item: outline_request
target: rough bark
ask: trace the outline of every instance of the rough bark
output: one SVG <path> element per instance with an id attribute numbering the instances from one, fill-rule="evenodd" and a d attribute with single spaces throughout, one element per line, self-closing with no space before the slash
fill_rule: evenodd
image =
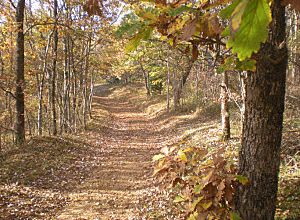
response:
<path id="1" fill-rule="evenodd" d="M 16 121 L 15 125 L 16 135 L 16 144 L 19 145 L 23 144 L 23 143 L 25 139 L 25 118 L 24 113 L 25 113 L 24 90 L 25 83 L 24 74 L 24 28 L 23 26 L 24 18 L 25 0 L 19 0 L 16 9 L 17 34 L 16 43 L 16 91 L 15 95 L 16 99 Z"/>
<path id="2" fill-rule="evenodd" d="M 269 40 L 263 44 L 258 54 L 256 72 L 249 72 L 246 80 L 247 86 L 247 95 L 245 103 L 245 116 L 243 128 L 244 132 L 242 138 L 242 146 L 239 153 L 239 173 L 249 178 L 249 184 L 238 188 L 236 196 L 236 207 L 240 215 L 243 220 L 274 220 L 276 200 L 278 187 L 278 176 L 280 161 L 280 151 L 282 132 L 286 76 L 287 62 L 287 50 L 285 42 L 285 8 L 280 4 L 280 0 L 274 0 L 272 7 L 272 14 L 273 20 L 270 26 Z"/>
<path id="3" fill-rule="evenodd" d="M 222 77 L 221 92 L 220 96 L 221 106 L 221 118 L 222 136 L 223 140 L 225 140 L 225 141 L 230 139 L 230 120 L 229 109 L 228 100 L 229 98 L 227 90 L 228 88 L 228 72 L 226 71 L 222 73 Z"/>

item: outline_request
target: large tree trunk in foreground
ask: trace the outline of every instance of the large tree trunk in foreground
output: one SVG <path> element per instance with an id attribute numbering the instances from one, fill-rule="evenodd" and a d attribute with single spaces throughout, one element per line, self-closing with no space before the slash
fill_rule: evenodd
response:
<path id="1" fill-rule="evenodd" d="M 16 135 L 16 144 L 19 145 L 23 144 L 23 143 L 25 139 L 25 119 L 24 112 L 25 114 L 24 91 L 25 82 L 24 75 L 24 28 L 23 26 L 24 18 L 25 0 L 19 0 L 18 3 L 16 10 L 17 33 L 16 46 L 16 91 L 15 95 L 16 99 L 16 121 L 15 125 Z"/>
<path id="2" fill-rule="evenodd" d="M 257 71 L 248 73 L 247 81 L 245 109 L 245 118 L 243 127 L 242 146 L 239 155 L 239 173 L 249 178 L 249 184 L 245 186 L 240 186 L 237 191 L 236 202 L 236 207 L 240 214 L 240 217 L 244 220 L 270 220 L 274 219 L 278 187 L 278 177 L 280 162 L 280 151 L 282 132 L 286 76 L 287 60 L 287 50 L 285 42 L 285 8 L 280 4 L 280 0 L 274 0 L 272 8 L 273 21 L 270 26 L 270 32 L 268 41 L 262 45 L 261 49 L 258 54 L 257 65 Z"/>

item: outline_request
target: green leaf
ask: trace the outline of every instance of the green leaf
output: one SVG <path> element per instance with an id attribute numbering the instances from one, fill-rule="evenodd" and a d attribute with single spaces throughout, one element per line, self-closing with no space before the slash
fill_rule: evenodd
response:
<path id="1" fill-rule="evenodd" d="M 158 16 L 156 12 L 153 8 L 146 8 L 142 9 L 138 8 L 140 9 L 136 9 L 135 13 L 141 18 L 146 21 L 148 21 L 152 24 L 158 21 Z"/>
<path id="2" fill-rule="evenodd" d="M 231 28 L 234 33 L 240 26 L 240 25 L 242 18 L 243 15 L 247 5 L 249 2 L 249 0 L 242 0 L 236 7 L 232 13 L 231 20 Z"/>
<path id="3" fill-rule="evenodd" d="M 193 9 L 187 6 L 183 5 L 184 6 L 181 6 L 177 8 L 171 8 L 168 10 L 168 14 L 171 16 L 176 16 L 184 12 L 193 10 Z"/>
<path id="4" fill-rule="evenodd" d="M 235 64 L 236 60 L 235 60 L 236 58 L 231 56 L 231 57 L 226 58 L 224 63 L 217 68 L 217 73 L 222 73 L 229 70 L 234 70 L 235 68 Z"/>
<path id="5" fill-rule="evenodd" d="M 143 40 L 148 40 L 150 38 L 153 31 L 153 28 L 149 27 L 142 29 L 139 33 L 134 36 L 127 44 L 125 48 L 125 52 L 128 53 L 133 51 L 136 50 L 142 39 Z"/>
<path id="6" fill-rule="evenodd" d="M 220 11 L 219 15 L 223 18 L 225 19 L 229 19 L 231 16 L 233 12 L 237 6 L 242 0 L 235 0 L 233 3 L 224 9 Z"/>
<path id="7" fill-rule="evenodd" d="M 226 37 L 230 36 L 230 29 L 228 25 L 221 34 L 223 36 L 221 37 Z"/>
<path id="8" fill-rule="evenodd" d="M 235 177 L 240 183 L 244 185 L 248 184 L 249 180 L 247 177 L 240 175 L 236 175 Z"/>
<path id="9" fill-rule="evenodd" d="M 136 32 L 142 28 L 143 24 L 134 13 L 130 13 L 126 15 L 125 15 L 122 20 L 123 20 L 115 32 L 115 36 L 118 38 L 120 38 L 124 36 L 124 35 L 132 37 Z"/>
<path id="10" fill-rule="evenodd" d="M 186 199 L 181 195 L 177 195 L 174 200 L 173 202 L 176 203 L 178 203 L 186 201 Z"/>
<path id="11" fill-rule="evenodd" d="M 163 154 L 159 154 L 152 157 L 154 158 L 151 160 L 156 161 L 157 161 L 165 157 L 165 155 Z"/>
<path id="12" fill-rule="evenodd" d="M 246 70 L 253 71 L 253 73 L 256 69 L 256 60 L 251 59 L 247 59 L 243 61 L 237 61 L 237 63 L 235 69 L 243 71 L 248 71 Z"/>
<path id="13" fill-rule="evenodd" d="M 270 7 L 267 2 L 267 0 L 244 0 L 238 4 L 243 4 L 234 9 L 232 16 L 236 16 L 240 9 L 241 15 L 239 12 L 238 17 L 232 17 L 232 19 L 236 19 L 234 27 L 238 29 L 231 33 L 231 37 L 227 43 L 227 47 L 232 49 L 232 53 L 237 53 L 239 60 L 243 61 L 247 58 L 250 58 L 253 52 L 257 52 L 260 48 L 260 44 L 265 42 L 268 36 L 268 26 L 271 21 L 271 12 Z M 241 17 L 241 21 L 239 21 L 239 17 Z"/>
<path id="14" fill-rule="evenodd" d="M 230 220 L 241 220 L 240 216 L 235 212 L 230 212 Z"/>
<path id="15" fill-rule="evenodd" d="M 222 73 L 225 71 L 231 70 L 250 71 L 255 71 L 256 69 L 256 60 L 251 59 L 247 59 L 243 61 L 240 61 L 234 57 L 228 57 L 227 59 L 226 57 L 224 64 L 220 65 L 217 69 L 217 73 Z"/>
<path id="16" fill-rule="evenodd" d="M 133 51 L 136 50 L 136 49 L 140 43 L 141 39 L 142 39 L 140 34 L 138 34 L 134 36 L 127 44 L 125 48 L 125 52 L 128 53 Z"/>

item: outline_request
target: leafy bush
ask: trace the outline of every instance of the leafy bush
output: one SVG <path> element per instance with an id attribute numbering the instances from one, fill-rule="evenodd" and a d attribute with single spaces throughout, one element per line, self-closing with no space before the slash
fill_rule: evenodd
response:
<path id="1" fill-rule="evenodd" d="M 161 154 L 155 155 L 153 159 L 156 164 L 154 174 L 164 186 L 172 189 L 175 193 L 174 202 L 181 211 L 185 219 L 194 220 L 203 219 L 239 219 L 238 215 L 233 210 L 233 199 L 235 186 L 239 183 L 246 184 L 248 180 L 244 177 L 236 175 L 236 169 L 234 165 L 225 155 L 225 149 L 221 148 L 213 152 L 209 152 L 205 148 L 191 147 L 187 147 L 183 149 L 176 147 L 166 147 L 161 150 Z"/>

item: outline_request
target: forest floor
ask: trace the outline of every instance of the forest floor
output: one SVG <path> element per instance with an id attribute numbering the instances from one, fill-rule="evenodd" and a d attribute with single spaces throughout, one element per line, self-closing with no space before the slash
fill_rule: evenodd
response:
<path id="1" fill-rule="evenodd" d="M 206 109 L 192 114 L 164 114 L 159 106 L 159 102 L 140 97 L 139 93 L 124 87 L 109 87 L 105 85 L 96 87 L 92 113 L 93 117 L 86 130 L 72 136 L 31 138 L 22 149 L 12 149 L 0 155 L 0 219 L 102 219 L 124 220 L 129 219 L 177 219 L 178 214 L 172 207 L 172 198 L 164 191 L 160 191 L 158 182 L 152 177 L 153 169 L 152 157 L 163 147 L 179 142 L 182 138 L 189 137 L 189 142 L 196 145 L 209 145 L 215 147 L 226 143 L 220 142 L 217 107 L 213 105 Z M 284 216 L 300 216 L 299 206 L 300 194 L 294 186 L 299 183 L 299 171 L 290 169 L 290 165 L 283 168 L 292 176 L 281 181 L 284 190 L 280 190 L 278 212 Z M 239 139 L 237 134 L 233 134 L 233 138 L 227 144 L 234 148 L 238 146 Z M 288 141 L 296 141 L 300 133 L 291 133 L 298 136 L 288 139 L 285 143 L 289 146 Z M 290 202 L 286 203 L 285 195 L 289 196 Z M 300 165 L 291 160 L 292 166 Z M 295 146 L 299 146 L 299 138 L 297 143 L 291 143 Z M 149 113 L 144 109 L 152 109 Z M 297 148 L 294 154 L 298 152 Z"/>

